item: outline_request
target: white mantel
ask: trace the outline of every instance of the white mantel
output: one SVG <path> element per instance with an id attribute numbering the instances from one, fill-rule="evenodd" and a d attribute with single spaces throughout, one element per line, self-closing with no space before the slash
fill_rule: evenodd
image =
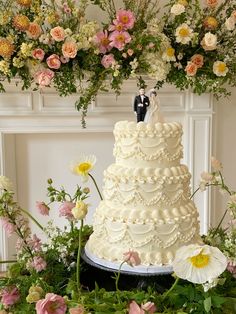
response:
<path id="1" fill-rule="evenodd" d="M 17 200 L 35 216 L 44 224 L 44 218 L 40 217 L 34 208 L 34 202 L 43 198 L 46 202 L 46 183 L 44 179 L 48 175 L 55 179 L 55 185 L 73 188 L 76 183 L 80 184 L 79 178 L 72 176 L 66 168 L 70 161 L 79 153 L 93 153 L 99 157 L 95 172 L 98 183 L 102 184 L 103 170 L 113 161 L 112 148 L 114 143 L 112 134 L 114 123 L 120 120 L 135 120 L 132 105 L 137 88 L 135 80 L 129 80 L 124 85 L 120 96 L 116 99 L 114 93 L 101 93 L 91 105 L 88 112 L 87 121 L 87 129 L 82 129 L 80 121 L 80 114 L 74 109 L 74 103 L 77 98 L 76 95 L 61 99 L 53 89 L 45 89 L 40 92 L 24 91 L 14 83 L 6 84 L 6 93 L 0 94 L 0 163 L 1 175 L 9 176 L 15 186 Z M 198 185 L 200 173 L 209 169 L 209 162 L 212 151 L 212 137 L 213 103 L 211 95 L 207 94 L 200 96 L 194 95 L 189 91 L 179 92 L 174 87 L 166 85 L 158 92 L 163 113 L 168 121 L 178 120 L 183 124 L 184 132 L 183 140 L 184 150 L 184 158 L 183 163 L 187 164 L 193 176 L 191 184 L 195 189 Z M 195 202 L 199 210 L 201 225 L 201 232 L 206 233 L 210 224 L 211 210 L 210 194 L 206 192 L 195 196 Z M 12 253 L 12 242 L 8 240 L 6 235 L 1 227 L 0 232 L 0 259 L 7 259 Z M 88 222 L 91 223 L 92 213 L 99 200 L 94 191 L 90 199 L 91 209 Z M 57 222 L 57 215 L 53 213 L 51 218 Z M 59 219 L 57 224 L 62 225 Z M 152 87 L 151 80 L 148 85 Z"/>

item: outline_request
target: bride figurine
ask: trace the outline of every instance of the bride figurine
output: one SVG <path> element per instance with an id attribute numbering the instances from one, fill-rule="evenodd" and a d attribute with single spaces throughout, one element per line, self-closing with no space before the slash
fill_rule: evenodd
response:
<path id="1" fill-rule="evenodd" d="M 159 122 L 160 123 L 164 123 L 164 119 L 161 112 L 160 111 L 160 102 L 155 89 L 152 89 L 150 92 L 150 106 L 149 106 L 144 119 L 144 122 L 154 124 Z"/>

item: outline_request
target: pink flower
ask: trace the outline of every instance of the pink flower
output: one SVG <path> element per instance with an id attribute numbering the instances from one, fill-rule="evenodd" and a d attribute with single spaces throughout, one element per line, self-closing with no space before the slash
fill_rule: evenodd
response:
<path id="1" fill-rule="evenodd" d="M 31 22 L 29 25 L 29 26 L 26 32 L 28 37 L 33 39 L 37 39 L 41 34 L 42 33 L 42 29 L 41 29 L 40 25 L 34 22 Z"/>
<path id="2" fill-rule="evenodd" d="M 35 77 L 34 77 L 36 82 L 41 86 L 39 87 L 48 86 L 49 86 L 53 77 L 54 77 L 54 72 L 52 70 L 48 69 L 43 69 L 45 70 L 40 70 L 35 73 Z"/>
<path id="3" fill-rule="evenodd" d="M 30 264 L 32 268 L 33 268 L 38 272 L 39 272 L 46 269 L 47 265 L 46 261 L 40 256 L 36 256 L 33 258 L 33 262 Z"/>
<path id="4" fill-rule="evenodd" d="M 75 203 L 71 202 L 63 202 L 59 208 L 59 216 L 62 217 L 60 216 L 64 216 L 69 220 L 73 220 L 74 218 L 74 217 L 71 211 L 76 205 Z"/>
<path id="5" fill-rule="evenodd" d="M 197 66 L 196 64 L 192 62 L 188 62 L 187 66 L 185 68 L 186 74 L 189 76 L 195 76 L 197 72 L 198 67 Z"/>
<path id="6" fill-rule="evenodd" d="M 10 236 L 15 232 L 16 228 L 16 226 L 11 223 L 6 217 L 1 217 L 0 219 L 2 223 L 2 225 L 6 232 L 8 236 Z"/>
<path id="7" fill-rule="evenodd" d="M 201 68 L 203 66 L 204 62 L 203 60 L 204 60 L 203 56 L 199 54 L 194 54 L 191 58 L 191 62 L 192 62 L 198 67 L 196 68 Z"/>
<path id="8" fill-rule="evenodd" d="M 124 261 L 128 263 L 131 266 L 136 266 L 141 264 L 141 260 L 138 253 L 139 252 L 133 251 L 129 250 L 131 251 L 126 252 L 122 255 L 124 255 Z"/>
<path id="9" fill-rule="evenodd" d="M 77 54 L 78 48 L 76 42 L 72 40 L 69 40 L 65 42 L 62 46 L 62 53 L 65 58 L 75 58 Z"/>
<path id="10" fill-rule="evenodd" d="M 227 269 L 233 276 L 235 279 L 236 277 L 236 265 L 233 261 L 229 260 L 228 262 Z"/>
<path id="11" fill-rule="evenodd" d="M 46 60 L 46 62 L 49 68 L 55 69 L 59 69 L 61 65 L 61 62 L 59 56 L 57 54 L 53 54 L 49 56 Z"/>
<path id="12" fill-rule="evenodd" d="M 40 48 L 37 48 L 33 50 L 32 53 L 33 58 L 37 59 L 41 61 L 44 59 L 45 54 L 44 50 Z"/>
<path id="13" fill-rule="evenodd" d="M 217 6 L 218 4 L 218 0 L 206 0 L 206 3 L 208 7 L 213 8 Z"/>
<path id="14" fill-rule="evenodd" d="M 109 55 L 104 55 L 101 61 L 102 65 L 106 68 L 108 68 L 112 66 L 115 62 L 114 55 L 112 54 L 107 54 Z"/>
<path id="15" fill-rule="evenodd" d="M 116 18 L 119 24 L 120 22 L 124 27 L 124 29 L 132 29 L 134 25 L 135 19 L 134 14 L 129 10 L 123 10 L 121 9 L 117 11 Z"/>
<path id="16" fill-rule="evenodd" d="M 42 243 L 41 244 L 41 239 L 38 238 L 37 235 L 34 234 L 32 238 L 32 239 L 29 240 L 29 244 L 35 252 L 37 252 L 41 251 Z"/>
<path id="17" fill-rule="evenodd" d="M 63 57 L 65 56 L 60 56 L 60 59 L 61 63 L 66 64 L 64 63 L 68 63 L 70 59 L 68 58 Z"/>
<path id="18" fill-rule="evenodd" d="M 36 304 L 36 313 L 39 314 L 65 314 L 67 309 L 67 307 L 64 298 L 58 295 L 51 293 L 47 293 L 45 297 L 45 299 L 39 300 Z"/>
<path id="19" fill-rule="evenodd" d="M 60 42 L 64 40 L 66 36 L 65 30 L 62 27 L 58 26 L 56 28 L 55 26 L 52 30 L 51 28 L 50 34 L 55 41 Z"/>
<path id="20" fill-rule="evenodd" d="M 214 157 L 211 157 L 211 163 L 212 167 L 215 171 L 219 171 L 222 170 L 222 166 L 221 162 Z"/>
<path id="21" fill-rule="evenodd" d="M 20 298 L 20 294 L 18 289 L 14 286 L 10 287 L 7 287 L 0 291 L 1 302 L 5 308 L 7 308 L 16 303 Z"/>
<path id="22" fill-rule="evenodd" d="M 69 311 L 70 314 L 84 314 L 85 312 L 85 310 L 83 306 L 82 305 L 78 305 L 78 306 L 74 308 L 70 308 Z"/>
<path id="23" fill-rule="evenodd" d="M 128 314 L 145 314 L 145 311 L 134 301 L 132 301 L 129 305 L 129 310 Z"/>
<path id="24" fill-rule="evenodd" d="M 151 314 L 155 313 L 157 309 L 154 303 L 149 301 L 150 302 L 146 302 L 146 303 L 141 305 L 141 307 L 144 311 L 145 309 L 145 314 L 146 312 Z"/>
<path id="25" fill-rule="evenodd" d="M 36 203 L 36 207 L 41 214 L 47 216 L 45 215 L 49 215 L 49 207 L 43 202 L 37 201 Z"/>
<path id="26" fill-rule="evenodd" d="M 204 182 L 209 182 L 213 180 L 213 175 L 210 173 L 206 172 L 202 172 L 201 175 L 202 180 L 206 181 Z"/>
<path id="27" fill-rule="evenodd" d="M 108 33 L 106 29 L 103 33 L 103 31 L 98 32 L 95 36 L 94 39 L 94 41 L 98 46 L 100 53 L 101 53 L 105 54 L 106 52 L 111 50 L 112 47 L 108 44 L 110 44 L 110 41 L 108 37 Z"/>
<path id="28" fill-rule="evenodd" d="M 124 31 L 123 32 L 113 31 L 109 36 L 109 40 L 111 41 L 110 46 L 113 47 L 117 48 L 119 50 L 123 50 L 125 46 L 125 44 L 129 43 L 131 41 L 131 37 L 128 32 Z"/>
<path id="29" fill-rule="evenodd" d="M 70 14 L 71 13 L 71 9 L 68 5 L 67 3 L 63 3 L 63 10 L 66 14 Z"/>
<path id="30" fill-rule="evenodd" d="M 111 31 L 115 31 L 115 30 L 120 32 L 125 30 L 124 25 L 120 22 L 117 20 L 113 20 L 113 24 L 109 26 L 108 30 Z"/>

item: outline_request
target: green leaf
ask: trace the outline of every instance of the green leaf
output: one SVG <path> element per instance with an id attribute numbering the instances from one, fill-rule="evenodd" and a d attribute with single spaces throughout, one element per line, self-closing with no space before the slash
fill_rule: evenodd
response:
<path id="1" fill-rule="evenodd" d="M 204 308 L 207 313 L 210 312 L 212 303 L 211 301 L 211 297 L 209 297 L 205 299 L 204 302 Z"/>

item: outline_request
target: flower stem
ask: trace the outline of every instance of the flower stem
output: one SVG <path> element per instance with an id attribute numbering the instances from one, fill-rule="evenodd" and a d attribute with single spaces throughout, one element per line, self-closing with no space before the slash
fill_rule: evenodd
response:
<path id="1" fill-rule="evenodd" d="M 83 220 L 82 218 L 80 227 L 79 232 L 79 244 L 77 258 L 77 264 L 76 273 L 77 289 L 79 293 L 80 291 L 81 286 L 80 279 L 80 260 L 81 256 L 82 240 L 82 234 L 83 224 Z"/>
<path id="2" fill-rule="evenodd" d="M 179 279 L 178 276 L 175 281 L 168 291 L 164 294 L 162 301 L 164 301 L 169 294 L 175 287 L 178 283 Z"/>
<path id="3" fill-rule="evenodd" d="M 23 213 L 25 213 L 29 218 L 30 216 L 30 219 L 34 221 L 34 222 L 40 229 L 44 231 L 44 229 L 42 225 L 31 215 L 28 211 L 21 208 L 20 208 Z"/>
<path id="4" fill-rule="evenodd" d="M 88 174 L 91 178 L 92 179 L 95 186 L 99 195 L 101 200 L 103 200 L 103 198 L 97 184 L 93 176 L 89 173 Z"/>
<path id="5" fill-rule="evenodd" d="M 118 285 L 120 277 L 120 273 L 122 265 L 127 261 L 123 261 L 120 265 L 119 268 L 117 276 L 116 274 L 116 279 L 115 284 L 116 290 L 118 293 L 119 290 Z"/>

